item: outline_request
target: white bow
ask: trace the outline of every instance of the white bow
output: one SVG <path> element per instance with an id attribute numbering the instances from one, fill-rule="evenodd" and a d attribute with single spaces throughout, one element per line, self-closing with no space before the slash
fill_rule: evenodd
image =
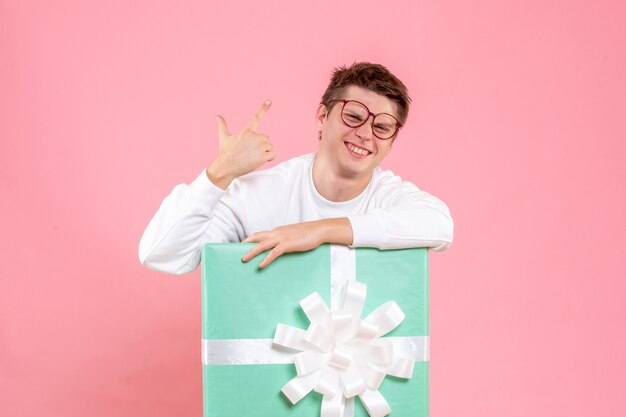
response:
<path id="1" fill-rule="evenodd" d="M 300 351 L 293 359 L 297 373 L 281 390 L 294 405 L 313 390 L 322 394 L 321 417 L 343 417 L 346 398 L 358 396 L 371 417 L 383 417 L 391 412 L 391 408 L 378 389 L 387 374 L 402 378 L 411 378 L 414 364 L 412 359 L 396 357 L 392 342 L 381 337 L 397 327 L 406 317 L 396 302 L 390 301 L 380 306 L 362 320 L 361 316 L 368 286 L 358 281 L 347 281 L 342 308 L 331 312 L 319 294 L 314 292 L 299 302 L 310 321 L 307 331 L 279 323 L 272 342 L 276 345 Z"/>

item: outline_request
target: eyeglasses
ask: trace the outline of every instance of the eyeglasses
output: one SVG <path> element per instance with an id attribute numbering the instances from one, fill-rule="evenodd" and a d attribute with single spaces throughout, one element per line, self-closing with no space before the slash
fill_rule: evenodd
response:
<path id="1" fill-rule="evenodd" d="M 372 127 L 372 132 L 374 136 L 382 140 L 387 140 L 394 137 L 402 125 L 395 117 L 387 113 L 381 113 L 375 114 L 371 112 L 365 104 L 354 100 L 340 99 L 335 99 L 330 102 L 342 102 L 341 118 L 344 124 L 353 128 L 357 128 L 365 124 L 370 116 L 373 116 Z"/>

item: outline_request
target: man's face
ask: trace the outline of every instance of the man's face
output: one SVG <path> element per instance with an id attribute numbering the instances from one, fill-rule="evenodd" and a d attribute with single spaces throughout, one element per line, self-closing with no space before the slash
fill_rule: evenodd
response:
<path id="1" fill-rule="evenodd" d="M 362 126 L 355 128 L 350 127 L 343 123 L 341 116 L 343 102 L 335 102 L 330 112 L 321 104 L 318 110 L 317 121 L 322 136 L 318 157 L 324 158 L 335 174 L 342 178 L 369 180 L 374 169 L 387 155 L 391 149 L 393 140 L 380 140 L 372 134 L 372 115 Z M 348 86 L 341 99 L 356 100 L 366 105 L 373 114 L 386 113 L 397 116 L 397 105 L 393 101 L 386 97 L 369 90 L 355 86 Z"/>

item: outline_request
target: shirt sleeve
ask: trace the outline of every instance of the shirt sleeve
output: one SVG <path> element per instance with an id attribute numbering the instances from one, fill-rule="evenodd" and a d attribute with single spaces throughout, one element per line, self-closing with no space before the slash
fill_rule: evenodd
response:
<path id="1" fill-rule="evenodd" d="M 190 184 L 178 184 L 164 200 L 144 232 L 139 245 L 139 261 L 148 268 L 158 271 L 175 274 L 184 274 L 196 269 L 200 261 L 202 246 L 207 242 L 240 242 L 243 228 L 240 215 L 236 208 L 230 207 L 222 201 L 226 194 L 241 192 L 241 188 L 234 181 L 226 192 L 212 183 L 204 171 Z"/>
<path id="2" fill-rule="evenodd" d="M 453 241 L 453 221 L 448 208 L 442 201 L 424 191 L 420 190 L 412 183 L 400 180 L 398 176 L 393 179 L 381 187 L 377 192 L 377 203 L 363 214 L 348 217 L 353 230 L 353 240 L 352 247 L 373 247 L 381 249 L 394 249 L 416 247 L 427 247 L 438 252 L 447 249 Z"/>

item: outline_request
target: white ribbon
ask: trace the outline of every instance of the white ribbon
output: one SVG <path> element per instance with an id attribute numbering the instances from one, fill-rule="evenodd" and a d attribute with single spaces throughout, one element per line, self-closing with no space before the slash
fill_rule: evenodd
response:
<path id="1" fill-rule="evenodd" d="M 294 350 L 273 345 L 273 339 L 266 339 L 202 339 L 202 364 L 207 365 L 248 365 L 271 364 L 294 364 Z M 408 336 L 404 337 L 384 337 L 393 344 L 394 353 L 399 356 L 409 358 L 417 362 L 424 362 L 429 360 L 429 336 Z"/>
<path id="2" fill-rule="evenodd" d="M 365 318 L 361 319 L 367 288 L 365 284 L 355 281 L 347 281 L 343 303 L 339 310 L 330 311 L 320 295 L 316 291 L 299 302 L 310 321 L 307 331 L 279 323 L 273 341 L 275 345 L 299 351 L 293 358 L 297 373 L 281 390 L 294 405 L 313 390 L 323 395 L 320 417 L 343 417 L 346 400 L 358 396 L 371 417 L 383 417 L 391 412 L 391 408 L 378 389 L 387 374 L 402 378 L 412 378 L 414 359 L 397 355 L 392 341 L 380 337 L 395 329 L 406 317 L 394 300 L 381 305 Z"/>

